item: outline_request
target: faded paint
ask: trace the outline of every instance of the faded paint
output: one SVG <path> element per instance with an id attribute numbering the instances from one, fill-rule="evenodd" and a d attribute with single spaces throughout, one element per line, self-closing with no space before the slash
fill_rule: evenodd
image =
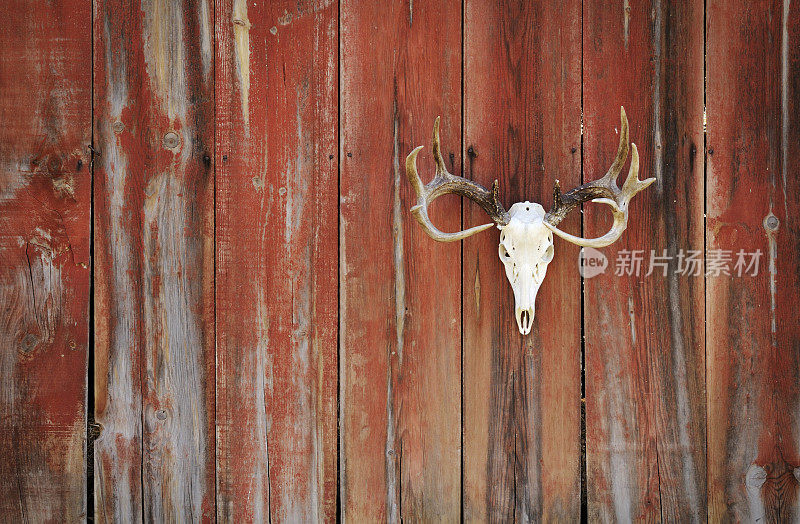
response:
<path id="1" fill-rule="evenodd" d="M 98 327 L 98 344 L 95 369 L 95 418 L 103 429 L 94 443 L 95 499 L 98 503 L 97 514 L 106 522 L 142 519 L 141 469 L 141 393 L 139 387 L 139 367 L 133 365 L 131 349 L 138 347 L 139 319 L 134 309 L 137 294 L 132 277 L 135 273 L 133 249 L 125 227 L 125 190 L 128 172 L 127 158 L 110 123 L 120 121 L 122 113 L 128 103 L 128 66 L 125 53 L 114 52 L 115 33 L 112 29 L 111 13 L 104 11 L 102 20 L 105 67 L 105 98 L 108 114 L 100 126 L 100 143 L 104 144 L 104 151 L 100 158 L 105 185 L 108 213 L 108 237 L 104 245 L 110 256 L 110 277 L 114 284 L 108 287 L 108 306 L 115 311 L 115 322 L 106 330 L 101 322 Z M 119 457 L 124 452 L 133 453 L 133 457 Z"/>
<path id="2" fill-rule="evenodd" d="M 285 208 L 284 219 L 285 227 L 284 231 L 287 254 L 299 247 L 294 245 L 293 241 L 295 237 L 299 237 L 299 229 L 301 217 L 305 216 L 305 206 L 306 196 L 309 192 L 309 179 L 304 174 L 309 164 L 313 165 L 313 158 L 304 159 L 312 153 L 304 150 L 304 133 L 300 111 L 304 100 L 308 100 L 308 85 L 297 87 L 297 97 L 298 103 L 295 115 L 295 127 L 298 144 L 296 155 L 294 159 L 294 167 L 288 158 L 284 168 L 286 173 Z M 306 276 L 311 274 L 310 268 L 306 268 Z M 303 259 L 308 263 L 309 259 Z"/>
<path id="3" fill-rule="evenodd" d="M 671 272 L 667 278 L 670 318 L 670 340 L 673 354 L 672 363 L 672 377 L 674 384 L 678 438 L 683 486 L 683 491 L 692 517 L 698 521 L 705 519 L 698 494 L 697 473 L 693 455 L 693 448 L 689 431 L 693 424 L 687 374 L 687 350 L 684 343 L 685 330 L 683 320 L 683 312 L 677 272 Z M 665 160 L 664 155 L 663 132 L 665 124 L 661 106 L 665 103 L 662 96 L 663 54 L 665 33 L 666 29 L 663 10 L 660 0 L 656 0 L 652 8 L 654 12 L 653 53 L 654 58 L 653 85 L 653 164 L 656 180 L 655 189 L 658 194 L 662 193 L 664 188 L 663 173 Z M 669 248 L 669 252 L 676 253 L 683 248 L 676 245 L 675 236 L 669 234 L 677 230 L 674 213 L 667 213 L 666 219 Z"/>
<path id="4" fill-rule="evenodd" d="M 394 261 L 395 312 L 396 346 L 398 357 L 398 366 L 402 369 L 404 341 L 406 301 L 405 294 L 405 278 L 403 254 L 403 235 L 402 206 L 400 196 L 400 188 L 402 180 L 399 158 L 400 150 L 398 131 L 398 118 L 395 111 L 393 134 L 393 157 L 394 179 L 393 226 Z"/>
<path id="5" fill-rule="evenodd" d="M 245 135 L 249 135 L 249 102 L 250 80 L 250 42 L 249 33 L 251 24 L 248 18 L 247 0 L 234 0 L 232 21 L 234 38 L 236 67 L 239 84 L 242 114 L 244 122 Z"/>
<path id="6" fill-rule="evenodd" d="M 655 191 L 659 196 L 663 191 L 663 166 L 664 162 L 663 133 L 664 120 L 661 113 L 663 104 L 662 95 L 663 42 L 665 27 L 664 29 L 663 11 L 660 0 L 655 0 L 652 7 L 654 14 L 653 48 L 652 52 L 653 70 L 652 118 L 653 126 L 653 164 L 655 183 Z"/>
<path id="7" fill-rule="evenodd" d="M 783 11 L 781 31 L 781 154 L 781 173 L 784 208 L 784 217 L 788 220 L 789 216 L 788 205 L 789 200 L 787 188 L 789 153 L 789 137 L 791 121 L 789 107 L 789 90 L 790 86 L 789 57 L 789 32 L 788 32 L 790 12 L 790 0 L 783 0 Z"/>
<path id="8" fill-rule="evenodd" d="M 613 520 L 620 522 L 630 522 L 636 519 L 631 494 L 637 492 L 637 479 L 634 468 L 638 454 L 633 451 L 628 435 L 629 431 L 628 426 L 635 424 L 635 419 L 627 407 L 625 387 L 622 379 L 623 375 L 616 357 L 612 357 L 607 364 L 606 379 L 606 391 L 608 406 L 607 422 L 609 426 L 609 469 L 614 511 Z"/>
<path id="9" fill-rule="evenodd" d="M 624 46 L 626 50 L 628 49 L 630 32 L 631 11 L 630 0 L 623 0 L 623 32 Z"/>
<path id="10" fill-rule="evenodd" d="M 183 27 L 184 17 L 180 3 L 167 0 L 143 0 L 142 7 L 144 18 L 143 45 L 147 70 L 147 78 L 154 92 L 161 103 L 163 111 L 171 122 L 177 119 L 184 123 L 187 109 L 186 60 Z"/>
<path id="11" fill-rule="evenodd" d="M 203 286 L 200 278 L 191 278 L 190 270 L 201 257 L 198 239 L 184 234 L 188 226 L 185 195 L 189 193 L 179 178 L 182 168 L 177 173 L 165 172 L 155 176 L 146 187 L 143 214 L 143 303 L 146 358 L 146 387 L 155 395 L 154 404 L 144 406 L 145 437 L 143 461 L 147 474 L 164 483 L 146 483 L 144 487 L 148 515 L 160 520 L 175 515 L 189 515 L 193 521 L 200 521 L 203 515 L 203 502 L 206 491 L 205 476 L 206 441 L 205 395 L 202 376 L 204 352 L 203 339 L 199 318 L 187 304 L 199 304 Z M 166 421 L 153 416 L 156 409 L 167 409 Z"/>
<path id="12" fill-rule="evenodd" d="M 303 126 L 302 111 L 310 101 L 308 82 L 301 82 L 296 91 L 295 140 L 298 145 L 293 167 L 288 157 L 285 165 L 286 205 L 285 209 L 286 229 L 285 233 L 286 249 L 285 263 L 288 269 L 291 288 L 291 315 L 289 319 L 291 347 L 290 372 L 293 377 L 311 378 L 311 367 L 312 299 L 313 291 L 312 242 L 301 242 L 310 214 L 305 202 L 313 198 L 307 173 L 313 172 L 315 158 Z M 307 498 L 298 497 L 294 491 L 282 486 L 280 503 L 275 517 L 279 520 L 290 522 L 308 522 L 322 520 L 319 510 L 319 480 L 313 473 L 317 468 L 317 461 L 321 455 L 320 444 L 313 429 L 316 414 L 314 410 L 314 387 L 310 384 L 306 387 L 293 388 L 293 416 L 287 429 L 289 436 L 280 443 L 282 449 L 284 466 L 289 474 L 302 471 L 308 476 L 308 484 L 303 486 Z"/>
<path id="13" fill-rule="evenodd" d="M 398 464 L 402 458 L 397 449 L 398 441 L 395 432 L 396 424 L 394 386 L 395 374 L 399 374 L 402 367 L 403 358 L 405 322 L 405 280 L 403 254 L 402 206 L 400 197 L 401 173 L 399 155 L 399 127 L 396 100 L 394 106 L 393 135 L 393 156 L 394 186 L 392 231 L 394 271 L 395 317 L 395 347 L 387 356 L 386 439 L 385 450 L 387 522 L 399 522 L 403 519 L 398 502 L 402 488 Z M 396 361 L 398 369 L 393 369 Z M 397 360 L 391 356 L 396 353 Z"/>
<path id="14" fill-rule="evenodd" d="M 272 495 L 271 491 L 269 434 L 272 423 L 266 400 L 266 391 L 272 391 L 272 359 L 269 353 L 270 343 L 269 339 L 270 319 L 269 303 L 265 291 L 259 281 L 256 292 L 258 299 L 256 313 L 256 347 L 254 353 L 255 362 L 247 367 L 253 370 L 253 395 L 255 407 L 255 425 L 253 438 L 258 442 L 262 442 L 264 447 L 259 447 L 259 455 L 250 459 L 254 462 L 252 474 L 254 478 L 252 505 L 248 509 L 252 511 L 253 518 L 257 522 L 267 522 L 271 520 Z M 266 235 L 266 220 L 260 224 L 262 243 Z M 264 198 L 261 202 L 263 217 Z"/>
<path id="15" fill-rule="evenodd" d="M 777 330 L 777 264 L 778 250 L 776 234 L 779 227 L 779 222 L 776 216 L 772 212 L 772 207 L 770 204 L 770 210 L 763 224 L 768 244 L 767 255 L 768 261 L 769 281 L 770 303 L 770 319 L 771 341 L 773 349 L 778 347 Z"/>
<path id="16" fill-rule="evenodd" d="M 745 484 L 749 509 L 749 517 L 751 522 L 764 522 L 766 514 L 764 502 L 762 494 L 762 488 L 767 479 L 767 474 L 764 468 L 753 464 L 748 469 L 745 476 Z"/>
<path id="17" fill-rule="evenodd" d="M 198 23 L 200 30 L 200 44 L 203 73 L 204 80 L 212 82 L 214 49 L 213 40 L 213 18 L 209 8 L 209 0 L 201 0 L 199 5 L 198 14 Z"/>
<path id="18" fill-rule="evenodd" d="M 53 179 L 52 183 L 55 191 L 62 197 L 68 197 L 75 198 L 75 180 L 73 176 L 69 175 L 66 175 L 61 177 Z"/>
<path id="19" fill-rule="evenodd" d="M 103 14 L 103 33 L 105 68 L 105 76 L 106 102 L 108 106 L 108 120 L 121 123 L 123 130 L 125 125 L 121 120 L 121 115 L 129 100 L 128 85 L 127 80 L 128 74 L 127 54 L 115 52 L 111 21 L 112 13 L 107 12 Z M 109 143 L 116 147 L 116 140 Z M 112 162 L 109 166 L 115 166 Z M 108 166 L 108 162 L 103 162 Z"/>
<path id="20" fill-rule="evenodd" d="M 636 325 L 635 321 L 636 319 L 633 298 L 629 296 L 628 301 L 628 312 L 630 321 L 631 345 L 632 347 L 636 347 L 637 338 L 636 337 Z"/>
<path id="21" fill-rule="evenodd" d="M 603 415 L 603 425 L 607 435 L 608 457 L 607 472 L 614 515 L 604 514 L 601 518 L 619 522 L 630 522 L 636 519 L 638 510 L 635 506 L 637 501 L 631 497 L 639 491 L 638 478 L 636 474 L 636 466 L 641 460 L 641 454 L 637 446 L 637 439 L 630 433 L 638 427 L 636 409 L 629 400 L 631 396 L 624 367 L 620 362 L 620 355 L 613 351 L 604 361 L 604 380 L 602 384 L 605 399 L 605 411 Z M 621 311 L 614 312 L 609 308 L 603 308 L 597 312 L 599 319 L 599 325 L 612 338 L 604 338 L 604 342 L 612 347 L 623 347 L 628 346 L 621 339 L 622 333 L 612 329 L 615 318 L 622 318 Z M 599 506 L 599 510 L 606 510 L 606 506 Z M 616 305 L 620 311 L 624 308 L 620 305 Z"/>
<path id="22" fill-rule="evenodd" d="M 671 340 L 673 349 L 673 369 L 674 389 L 676 397 L 676 414 L 680 454 L 682 463 L 683 487 L 691 513 L 698 521 L 702 520 L 700 501 L 699 496 L 701 491 L 697 483 L 697 473 L 694 461 L 693 448 L 689 431 L 693 424 L 691 404 L 689 396 L 687 353 L 683 338 L 684 330 L 683 313 L 677 272 L 672 272 L 669 276 L 667 282 L 669 294 Z"/>
<path id="23" fill-rule="evenodd" d="M 142 514 L 140 484 L 131 485 L 129 480 L 142 477 L 139 461 L 113 459 L 123 450 L 141 450 L 141 393 L 134 382 L 139 383 L 139 368 L 132 366 L 131 349 L 138 346 L 139 318 L 134 309 L 138 295 L 131 275 L 135 274 L 133 249 L 125 227 L 124 197 L 128 170 L 127 159 L 110 127 L 101 125 L 101 139 L 106 146 L 101 158 L 108 193 L 109 221 L 109 236 L 107 246 L 110 252 L 111 276 L 115 285 L 109 287 L 109 305 L 116 313 L 112 332 L 107 333 L 109 348 L 100 347 L 96 368 L 96 419 L 104 428 L 95 442 L 95 500 L 101 501 L 105 521 L 139 520 Z M 112 98 L 109 102 L 110 109 L 125 107 L 124 99 L 114 98 L 127 90 L 113 88 L 108 90 Z M 105 514 L 110 508 L 114 515 Z"/>
<path id="24" fill-rule="evenodd" d="M 287 38 L 272 38 L 280 26 L 272 26 L 288 4 L 231 2 L 217 7 L 217 22 L 231 42 L 218 47 L 216 96 L 225 100 L 222 119 L 218 117 L 220 168 L 217 178 L 217 251 L 217 330 L 228 334 L 218 342 L 218 361 L 229 376 L 223 388 L 218 376 L 218 418 L 221 422 L 217 473 L 221 520 L 327 521 L 335 516 L 336 492 L 335 396 L 336 312 L 336 175 L 323 160 L 335 146 L 335 106 L 336 38 L 325 30 L 336 21 L 332 11 L 317 15 L 316 23 L 279 28 Z M 248 438 L 237 442 L 236 437 L 241 422 L 246 420 Z M 249 47 L 248 39 L 257 35 L 248 29 L 257 29 L 263 45 Z M 267 102 L 248 106 L 247 97 Z M 326 69 L 333 55 L 333 70 Z"/>
<path id="25" fill-rule="evenodd" d="M 200 67 L 211 47 L 208 5 L 185 11 L 184 5 L 164 0 L 145 0 L 139 9 L 120 19 L 114 2 L 97 5 L 96 47 L 105 50 L 95 76 L 96 93 L 99 183 L 97 189 L 98 308 L 115 314 L 98 324 L 96 420 L 104 428 L 95 444 L 97 514 L 108 520 L 170 520 L 181 514 L 199 521 L 214 513 L 212 442 L 207 381 L 209 332 L 211 245 L 204 234 L 208 225 L 210 186 L 203 177 L 210 167 L 207 145 L 210 125 L 207 110 L 213 103 L 207 71 Z M 129 100 L 129 79 L 137 78 L 136 101 Z"/>
<path id="26" fill-rule="evenodd" d="M 475 275 L 474 283 L 473 287 L 474 291 L 475 305 L 476 316 L 480 316 L 481 291 L 480 276 L 479 256 L 476 256 Z"/>
<path id="27" fill-rule="evenodd" d="M 340 335 L 338 339 L 338 366 L 337 373 L 340 378 L 337 389 L 338 407 L 337 411 L 338 461 L 338 489 L 340 493 L 338 510 L 342 516 L 347 514 L 348 501 L 347 464 L 348 451 L 345 438 L 348 430 L 346 408 L 349 398 L 347 394 L 348 384 L 343 378 L 348 376 L 347 372 L 349 364 L 347 357 L 347 349 L 345 333 L 348 327 L 347 320 L 347 290 L 345 285 L 339 285 L 337 296 L 339 305 L 338 318 L 338 330 Z M 338 234 L 338 247 L 337 274 L 339 282 L 346 282 L 348 274 L 347 239 L 346 235 Z M 348 224 L 344 213 L 339 212 L 338 217 L 338 228 L 341 233 L 347 231 Z M 340 208 L 344 208 L 346 203 L 343 192 L 338 198 Z M 344 149 L 340 141 L 339 150 L 343 155 Z"/>

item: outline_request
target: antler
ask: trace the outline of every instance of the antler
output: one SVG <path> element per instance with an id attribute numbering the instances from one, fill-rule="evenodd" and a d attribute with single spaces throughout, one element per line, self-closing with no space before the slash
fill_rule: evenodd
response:
<path id="1" fill-rule="evenodd" d="M 656 178 L 649 178 L 643 181 L 638 180 L 639 160 L 637 146 L 632 143 L 632 157 L 628 175 L 621 190 L 616 184 L 616 180 L 626 160 L 628 152 L 628 122 L 624 107 L 621 107 L 621 121 L 620 140 L 616 158 L 605 175 L 601 178 L 573 189 L 562 196 L 558 180 L 554 188 L 554 208 L 546 214 L 544 221 L 545 226 L 562 238 L 576 245 L 595 248 L 609 245 L 618 239 L 627 227 L 629 201 L 638 193 L 654 182 Z M 613 226 L 604 236 L 589 239 L 572 235 L 560 230 L 556 227 L 570 211 L 582 203 L 589 201 L 611 205 L 613 216 Z"/>
<path id="2" fill-rule="evenodd" d="M 433 180 L 426 185 L 423 185 L 416 168 L 416 158 L 423 146 L 418 146 L 406 158 L 406 174 L 411 184 L 418 196 L 417 204 L 411 209 L 413 215 L 428 235 L 435 240 L 446 242 L 460 240 L 491 227 L 495 224 L 486 224 L 474 227 L 455 233 L 446 233 L 441 231 L 432 224 L 428 214 L 428 206 L 433 200 L 442 195 L 452 193 L 460 195 L 474 201 L 499 225 L 506 225 L 509 219 L 508 214 L 499 201 L 497 180 L 495 180 L 491 192 L 481 185 L 467 179 L 450 174 L 446 169 L 440 150 L 439 135 L 439 126 L 440 118 L 437 117 L 434 125 L 433 142 L 433 151 L 436 167 L 436 172 Z"/>

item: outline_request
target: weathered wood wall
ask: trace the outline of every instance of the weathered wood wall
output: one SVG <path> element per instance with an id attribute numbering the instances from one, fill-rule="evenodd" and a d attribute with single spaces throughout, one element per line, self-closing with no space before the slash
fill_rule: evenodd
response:
<path id="1" fill-rule="evenodd" d="M 706 250 L 751 251 L 758 249 L 763 253 L 757 278 L 738 278 L 735 274 L 708 279 L 706 291 L 708 345 L 707 349 L 709 518 L 714 521 L 797 521 L 800 517 L 798 483 L 800 472 L 800 333 L 797 314 L 800 309 L 800 276 L 797 269 L 800 256 L 800 177 L 800 6 L 789 2 L 763 1 L 746 3 L 710 2 L 707 13 L 707 209 Z"/>
<path id="2" fill-rule="evenodd" d="M 797 520 L 800 516 L 800 274 L 800 200 L 800 8 L 788 0 L 680 2 L 674 0 L 531 2 L 164 0 L 61 0 L 43 5 L 11 1 L 0 25 L 0 521 L 356 521 L 700 521 Z M 610 264 L 604 274 L 581 280 L 575 246 L 559 240 L 537 303 L 532 335 L 520 337 L 515 324 L 513 295 L 498 258 L 496 229 L 452 245 L 433 242 L 408 213 L 416 198 L 404 175 L 404 157 L 416 145 L 426 145 L 418 161 L 423 179 L 432 176 L 431 134 L 435 116 L 442 116 L 442 151 L 449 170 L 487 185 L 498 178 L 504 205 L 529 199 L 550 208 L 554 180 L 569 188 L 604 174 L 615 153 L 621 104 L 627 109 L 644 176 L 658 181 L 633 201 L 628 231 L 603 253 Z M 487 221 L 476 205 L 445 196 L 431 208 L 434 222 L 448 232 Z M 596 237 L 608 223 L 602 206 L 588 205 L 561 224 L 570 232 Z M 763 253 L 757 271 L 736 274 L 738 251 Z M 640 274 L 614 274 L 635 249 L 643 256 Z M 670 261 L 647 275 L 651 252 Z M 719 256 L 730 256 L 728 273 L 712 271 Z M 690 252 L 699 253 L 697 272 L 684 272 Z"/>
<path id="3" fill-rule="evenodd" d="M 0 521 L 9 522 L 79 521 L 86 515 L 86 424 L 87 358 L 89 347 L 90 248 L 92 103 L 91 98 L 91 2 L 87 0 L 61 1 L 47 9 L 31 9 L 28 2 L 12 1 L 4 3 L 0 32 Z"/>
<path id="4" fill-rule="evenodd" d="M 464 241 L 462 283 L 463 324 L 464 518 L 470 521 L 542 521 L 575 521 L 580 517 L 581 285 L 576 266 L 577 247 L 556 239 L 554 260 L 548 266 L 546 278 L 538 293 L 534 326 L 529 336 L 521 336 L 515 323 L 514 298 L 498 256 L 499 233 L 495 230 Z M 497 178 L 505 207 L 524 200 L 539 202 L 549 209 L 556 178 L 567 188 L 580 185 L 581 147 L 581 23 L 580 1 L 509 2 L 466 0 L 464 18 L 464 175 L 488 186 Z M 476 205 L 464 205 L 464 227 L 486 223 L 486 214 Z M 565 230 L 580 233 L 580 216 L 577 212 L 562 223 Z"/>
<path id="5" fill-rule="evenodd" d="M 432 241 L 409 219 L 408 210 L 417 200 L 405 177 L 405 156 L 416 144 L 430 144 L 435 116 L 442 116 L 443 152 L 452 171 L 460 168 L 461 92 L 461 7 L 458 3 L 418 0 L 414 2 L 342 2 L 340 9 L 340 127 L 341 131 L 340 252 L 340 487 L 342 516 L 349 521 L 458 520 L 460 511 L 461 471 L 461 352 L 460 247 L 457 243 L 444 246 Z M 441 200 L 433 216 L 445 229 L 454 230 L 460 226 L 460 207 L 457 199 Z M 418 164 L 427 178 L 434 170 L 429 146 Z"/>
<path id="6" fill-rule="evenodd" d="M 216 282 L 217 350 L 216 387 L 218 520 L 225 522 L 266 521 L 310 522 L 336 519 L 337 291 L 337 165 L 337 11 L 335 2 L 248 2 L 238 0 L 217 4 L 215 20 L 216 50 Z"/>
<path id="7" fill-rule="evenodd" d="M 656 182 L 632 201 L 630 226 L 619 241 L 603 250 L 611 266 L 606 273 L 586 280 L 584 300 L 587 491 L 589 520 L 694 522 L 705 519 L 704 287 L 703 275 L 678 274 L 679 253 L 703 250 L 703 4 L 699 2 L 655 2 L 585 2 L 583 41 L 584 180 L 594 179 L 607 171 L 619 139 L 619 105 L 624 105 L 629 116 L 631 141 L 638 145 L 642 176 L 656 176 Z M 598 236 L 608 228 L 604 206 L 588 206 L 583 230 L 589 236 Z M 634 250 L 642 250 L 642 272 L 617 276 L 617 260 Z M 651 253 L 662 256 L 672 257 L 666 271 L 656 266 L 648 277 Z"/>
<path id="8" fill-rule="evenodd" d="M 100 428 L 94 447 L 94 484 L 95 518 L 100 521 L 138 520 L 215 519 L 214 204 L 214 74 L 213 5 L 204 0 L 193 2 L 99 0 L 94 3 L 94 250 L 95 262 L 94 417 Z"/>

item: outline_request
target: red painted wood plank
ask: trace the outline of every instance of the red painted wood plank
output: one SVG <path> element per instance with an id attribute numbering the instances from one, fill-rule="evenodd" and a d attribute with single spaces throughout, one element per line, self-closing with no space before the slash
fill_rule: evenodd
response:
<path id="1" fill-rule="evenodd" d="M 404 158 L 416 145 L 426 145 L 419 159 L 419 169 L 426 182 L 434 175 L 431 153 L 432 128 L 436 115 L 442 115 L 442 146 L 448 169 L 460 173 L 461 5 L 418 0 L 413 2 L 343 2 L 341 6 L 341 155 L 340 256 L 341 302 L 340 312 L 341 500 L 343 518 L 354 521 L 458 520 L 460 512 L 460 245 L 436 243 L 423 232 L 408 212 L 417 199 L 404 174 Z M 460 205 L 455 198 L 442 198 L 435 206 L 433 219 L 445 231 L 456 231 L 460 224 Z"/>
<path id="2" fill-rule="evenodd" d="M 555 254 L 537 298 L 535 322 L 530 336 L 520 336 L 514 317 L 514 296 L 498 257 L 499 232 L 491 230 L 463 242 L 464 368 L 463 384 L 464 398 L 464 517 L 468 522 L 489 520 L 576 521 L 580 515 L 580 280 L 577 268 L 577 247 L 556 239 Z M 549 210 L 556 178 L 566 189 L 580 184 L 580 1 L 514 3 L 468 0 L 466 6 L 464 25 L 464 133 L 465 175 L 487 186 L 498 178 L 502 202 L 507 207 L 518 201 L 536 201 Z M 486 214 L 475 205 L 464 206 L 465 227 L 486 223 Z M 577 212 L 562 224 L 568 231 L 579 233 Z"/>
<path id="3" fill-rule="evenodd" d="M 794 521 L 800 518 L 798 483 L 800 460 L 798 403 L 800 399 L 800 333 L 797 328 L 800 285 L 797 267 L 800 256 L 800 231 L 796 220 L 800 213 L 798 170 L 800 166 L 800 85 L 800 7 L 789 2 L 769 1 L 733 3 L 709 1 L 707 14 L 708 92 L 708 181 L 707 264 L 714 250 L 732 251 L 731 274 L 707 278 L 708 352 L 708 401 L 709 519 L 713 521 Z M 756 277 L 751 272 L 740 277 L 734 269 L 738 251 L 763 253 Z"/>
<path id="4" fill-rule="evenodd" d="M 640 150 L 640 178 L 656 177 L 657 181 L 633 199 L 627 231 L 619 241 L 602 251 L 610 261 L 606 273 L 585 281 L 586 417 L 588 520 L 629 520 L 701 521 L 705 519 L 704 295 L 702 275 L 678 275 L 678 253 L 703 249 L 703 4 L 694 2 L 585 2 L 583 14 L 584 26 L 584 182 L 599 177 L 608 170 L 619 140 L 619 107 L 624 104 L 630 123 L 630 137 Z M 604 233 L 609 224 L 602 206 L 588 205 L 584 230 L 590 237 Z M 644 260 L 640 274 L 616 274 L 627 250 L 642 250 Z M 670 257 L 666 273 L 658 266 L 648 277 L 651 250 Z"/>
<path id="5" fill-rule="evenodd" d="M 0 34 L 0 219 L 0 435 L 0 522 L 79 521 L 85 517 L 86 362 L 88 347 L 91 181 L 89 148 L 91 137 L 91 2 L 74 0 L 39 9 L 26 2 L 4 2 Z"/>
<path id="6" fill-rule="evenodd" d="M 213 520 L 215 512 L 214 481 L 214 386 L 213 217 L 214 85 L 213 80 L 212 7 L 207 0 L 188 2 L 107 0 L 95 3 L 94 30 L 95 139 L 99 157 L 95 159 L 95 270 L 96 308 L 95 415 L 102 431 L 95 444 L 95 515 L 98 521 L 135 520 Z"/>
<path id="7" fill-rule="evenodd" d="M 218 362 L 217 374 L 218 518 L 224 522 L 252 521 L 295 522 L 335 521 L 336 515 L 336 420 L 338 287 L 337 282 L 338 217 L 337 150 L 337 3 L 325 2 L 248 2 L 239 0 L 217 3 L 216 19 L 217 169 L 217 318 Z"/>

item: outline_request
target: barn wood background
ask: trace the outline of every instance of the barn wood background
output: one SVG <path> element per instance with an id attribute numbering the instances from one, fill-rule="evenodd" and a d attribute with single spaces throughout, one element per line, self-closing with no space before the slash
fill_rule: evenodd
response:
<path id="1" fill-rule="evenodd" d="M 800 10 L 796 1 L 583 1 L 343 2 L 214 0 L 67 0 L 44 2 L 8 0 L 0 24 L 0 520 L 6 521 L 317 520 L 578 520 L 780 520 L 800 517 L 800 331 L 797 327 L 800 244 Z M 513 322 L 513 296 L 498 259 L 496 231 L 456 244 L 433 243 L 409 217 L 414 198 L 400 167 L 413 146 L 430 143 L 433 119 L 441 114 L 444 151 L 450 170 L 486 184 L 498 177 L 505 205 L 530 198 L 549 206 L 555 177 L 567 188 L 603 173 L 614 153 L 619 105 L 626 105 L 644 174 L 659 181 L 633 201 L 631 226 L 620 241 L 604 251 L 613 264 L 619 250 L 759 249 L 766 254 L 758 277 L 693 277 L 663 276 L 578 278 L 575 247 L 560 241 L 538 299 L 535 329 L 523 339 Z M 480 209 L 451 197 L 437 202 L 433 219 L 448 231 L 486 221 Z M 591 205 L 565 222 L 566 229 L 594 236 L 604 226 L 604 217 Z M 420 157 L 423 173 L 433 173 L 429 148 Z"/>

